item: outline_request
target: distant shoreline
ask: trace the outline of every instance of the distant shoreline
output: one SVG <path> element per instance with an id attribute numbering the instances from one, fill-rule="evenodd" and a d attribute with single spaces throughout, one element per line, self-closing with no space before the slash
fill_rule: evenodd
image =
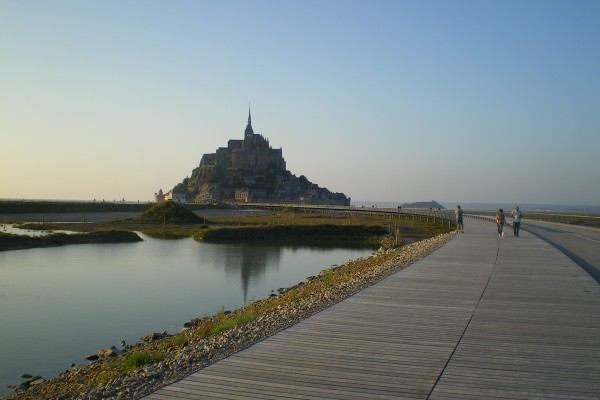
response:
<path id="1" fill-rule="evenodd" d="M 66 212 L 70 213 L 85 212 L 106 212 L 111 211 L 118 212 L 133 211 L 142 212 L 154 203 L 149 201 L 114 201 L 34 199 L 22 199 L 0 198 L 0 215 L 18 213 L 43 213 Z M 527 203 L 511 204 L 513 203 L 457 202 L 438 201 L 447 209 L 453 210 L 459 203 L 464 210 L 496 210 L 500 208 L 511 210 L 518 204 L 522 210 L 529 212 L 538 212 L 564 214 L 565 213 L 595 215 L 600 215 L 600 205 L 571 205 L 559 204 Z M 382 201 L 353 201 L 351 206 L 359 207 L 397 208 L 406 202 L 400 201 L 396 202 Z M 192 204 L 193 208 L 202 209 L 211 205 Z M 16 210 L 16 206 L 22 207 L 22 211 Z M 65 211 L 66 207 L 74 209 Z"/>
<path id="2" fill-rule="evenodd" d="M 566 205 L 554 204 L 532 203 L 520 203 L 516 204 L 508 203 L 463 202 L 461 201 L 455 202 L 437 201 L 447 209 L 453 210 L 458 204 L 465 210 L 495 210 L 502 208 L 505 210 L 512 210 L 517 204 L 523 210 L 531 212 L 564 213 L 576 213 L 578 214 L 585 213 L 589 215 L 600 215 L 600 205 Z M 386 208 L 395 208 L 402 205 L 405 202 L 388 202 L 366 201 L 353 201 L 351 205 L 356 206 L 372 207 L 371 206 Z"/>

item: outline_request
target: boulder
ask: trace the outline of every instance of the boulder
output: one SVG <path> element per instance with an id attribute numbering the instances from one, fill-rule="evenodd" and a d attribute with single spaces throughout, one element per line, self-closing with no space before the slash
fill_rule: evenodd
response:
<path id="1" fill-rule="evenodd" d="M 143 340 L 147 342 L 151 342 L 167 337 L 168 335 L 165 330 L 165 332 L 160 333 L 156 333 L 156 332 L 145 336 L 141 338 Z"/>
<path id="2" fill-rule="evenodd" d="M 38 385 L 44 382 L 45 380 L 41 377 L 38 376 L 38 377 L 31 378 L 31 379 L 29 382 L 30 387 Z"/>
<path id="3" fill-rule="evenodd" d="M 113 349 L 112 348 L 108 349 L 103 349 L 98 352 L 98 355 L 103 358 L 115 357 L 119 354 Z"/>

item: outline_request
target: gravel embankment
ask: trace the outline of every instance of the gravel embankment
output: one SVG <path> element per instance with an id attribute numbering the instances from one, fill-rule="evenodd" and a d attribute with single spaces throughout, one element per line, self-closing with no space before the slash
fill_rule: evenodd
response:
<path id="1" fill-rule="evenodd" d="M 76 367 L 56 378 L 48 380 L 32 379 L 20 386 L 21 392 L 5 397 L 5 400 L 39 399 L 48 400 L 52 399 L 97 400 L 103 399 L 116 400 L 126 400 L 137 399 L 264 339 L 348 297 L 419 260 L 445 244 L 454 236 L 450 233 L 360 259 L 350 261 L 336 268 L 335 273 L 345 274 L 345 279 L 338 283 L 312 292 L 296 301 L 283 304 L 252 321 L 229 330 L 203 339 L 194 339 L 192 333 L 186 345 L 163 350 L 166 356 L 164 360 L 156 364 L 144 366 L 130 375 L 108 379 L 101 384 L 97 384 L 98 376 L 102 374 L 106 360 L 93 361 L 89 365 Z M 147 343 L 137 343 L 136 348 L 145 346 L 150 350 L 160 349 L 161 339 Z M 317 280 L 323 278 L 323 272 L 321 276 L 313 277 L 309 280 Z M 291 289 L 304 285 L 300 284 Z M 190 333 L 196 328 L 192 327 Z"/>

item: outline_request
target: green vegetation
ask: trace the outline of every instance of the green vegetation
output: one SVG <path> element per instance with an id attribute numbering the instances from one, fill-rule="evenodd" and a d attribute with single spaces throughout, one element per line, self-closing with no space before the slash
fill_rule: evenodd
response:
<path id="1" fill-rule="evenodd" d="M 149 351 L 143 351 L 134 352 L 125 356 L 120 360 L 115 363 L 121 365 L 125 373 L 131 373 L 146 365 L 153 364 L 162 361 L 167 357 L 163 354 L 158 352 Z"/>
<path id="2" fill-rule="evenodd" d="M 165 226 L 140 227 L 140 231 L 154 238 L 160 239 L 173 240 L 185 238 L 192 236 L 197 233 L 197 232 L 209 228 L 205 225 L 199 226 L 170 226 Z"/>
<path id="3" fill-rule="evenodd" d="M 98 385 L 103 385 L 120 376 L 129 375 L 133 373 L 146 365 L 150 365 L 161 361 L 165 359 L 166 355 L 162 352 L 154 350 L 140 349 L 136 349 L 130 353 L 109 361 L 104 362 L 106 365 L 102 372 L 99 373 L 95 383 Z"/>
<path id="4" fill-rule="evenodd" d="M 330 269 L 325 270 L 323 274 L 323 286 L 327 288 L 329 288 L 333 286 L 335 277 L 333 268 L 328 268 Z"/>
<path id="5" fill-rule="evenodd" d="M 390 214 L 386 215 L 364 212 L 341 213 L 300 211 L 292 208 L 285 208 L 278 212 L 250 215 L 246 214 L 234 216 L 212 217 L 208 220 L 197 215 L 189 209 L 174 202 L 165 202 L 154 205 L 138 218 L 134 219 L 115 221 L 103 224 L 67 224 L 51 223 L 18 225 L 21 229 L 64 230 L 83 232 L 103 231 L 116 229 L 120 230 L 139 231 L 159 239 L 174 239 L 192 237 L 200 241 L 224 242 L 231 241 L 263 241 L 272 243 L 315 246 L 348 245 L 354 246 L 359 245 L 392 247 L 402 243 L 408 243 L 451 231 L 454 226 L 447 221 L 419 216 L 413 216 L 402 214 Z"/>
<path id="6" fill-rule="evenodd" d="M 50 231 L 61 230 L 63 230 L 62 229 L 64 225 L 63 224 L 53 223 L 22 223 L 20 224 L 16 224 L 15 227 L 25 230 Z"/>
<path id="7" fill-rule="evenodd" d="M 164 201 L 154 205 L 147 210 L 139 217 L 133 220 L 133 222 L 144 223 L 194 224 L 200 224 L 203 220 L 192 211 L 184 206 L 172 201 Z"/>
<path id="8" fill-rule="evenodd" d="M 73 213 L 96 212 L 128 212 L 143 211 L 151 206 L 147 203 L 124 203 L 98 201 L 90 202 L 29 201 L 28 201 L 0 201 L 0 214 L 27 213 Z"/>
<path id="9" fill-rule="evenodd" d="M 83 234 L 74 234 L 56 233 L 44 236 L 38 236 L 34 237 L 30 236 L 0 233 L 0 251 L 20 249 L 59 246 L 69 244 L 113 243 L 127 243 L 143 241 L 135 232 L 111 230 L 109 231 L 100 231 Z"/>
<path id="10" fill-rule="evenodd" d="M 255 307 L 249 305 L 241 315 L 236 315 L 230 316 L 226 314 L 223 309 L 215 316 L 216 321 L 212 323 L 210 328 L 207 334 L 211 336 L 219 333 L 233 328 L 236 326 L 255 320 L 258 316 L 258 312 Z"/>
<path id="11" fill-rule="evenodd" d="M 198 216 L 200 210 L 218 207 L 218 205 L 198 205 L 187 207 L 171 201 L 166 201 L 152 206 L 137 218 L 99 224 L 95 223 L 32 223 L 16 225 L 20 228 L 53 231 L 96 232 L 117 231 L 141 232 L 159 239 L 175 239 L 193 237 L 199 241 L 219 242 L 242 241 L 259 241 L 271 243 L 298 246 L 358 246 L 391 248 L 448 232 L 454 228 L 453 224 L 439 218 L 395 213 L 384 214 L 372 213 L 367 210 L 353 210 L 345 212 L 324 210 L 301 210 L 291 207 L 282 207 L 279 211 L 258 213 L 257 215 L 233 212 L 228 216 L 217 217 L 215 213 L 208 219 Z M 69 235 L 69 240 L 56 239 L 12 238 L 0 238 L 0 248 L 5 250 L 34 247 L 52 246 L 77 242 L 77 236 Z M 86 236 L 94 243 L 112 243 L 120 241 L 106 242 L 92 236 Z"/>
<path id="12" fill-rule="evenodd" d="M 529 213 L 522 215 L 526 219 L 561 223 L 584 226 L 596 227 L 600 227 L 600 216 L 573 215 L 559 214 L 530 213 Z"/>
<path id="13" fill-rule="evenodd" d="M 283 243 L 319 243 L 325 241 L 329 243 L 336 242 L 358 242 L 377 245 L 380 237 L 387 233 L 386 229 L 382 226 L 343 225 L 327 224 L 313 225 L 267 225 L 224 228 L 201 231 L 193 236 L 198 240 L 215 242 L 232 241 L 265 241 Z"/>

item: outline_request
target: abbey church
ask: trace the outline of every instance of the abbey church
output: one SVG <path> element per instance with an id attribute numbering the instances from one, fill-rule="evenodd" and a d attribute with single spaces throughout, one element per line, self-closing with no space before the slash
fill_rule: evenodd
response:
<path id="1" fill-rule="evenodd" d="M 267 202 L 276 203 L 349 205 L 351 200 L 342 193 L 334 193 L 311 182 L 304 176 L 297 177 L 287 170 L 281 149 L 273 149 L 266 138 L 259 134 L 255 134 L 252 125 L 250 109 L 243 139 L 232 139 L 228 141 L 227 146 L 218 148 L 215 153 L 203 154 L 198 167 L 194 168 L 190 177 L 186 178 L 164 196 L 161 190 L 156 197 L 157 201 L 168 199 L 191 203 L 220 202 Z"/>
<path id="2" fill-rule="evenodd" d="M 228 141 L 228 146 L 217 149 L 216 153 L 204 154 L 200 162 L 200 167 L 212 168 L 221 172 L 227 170 L 262 171 L 266 170 L 285 171 L 286 167 L 282 154 L 282 149 L 272 149 L 269 144 L 269 141 L 262 136 L 254 133 L 251 123 L 251 115 L 249 111 L 248 119 L 248 123 L 244 133 L 244 140 L 238 140 L 232 139 Z"/>

